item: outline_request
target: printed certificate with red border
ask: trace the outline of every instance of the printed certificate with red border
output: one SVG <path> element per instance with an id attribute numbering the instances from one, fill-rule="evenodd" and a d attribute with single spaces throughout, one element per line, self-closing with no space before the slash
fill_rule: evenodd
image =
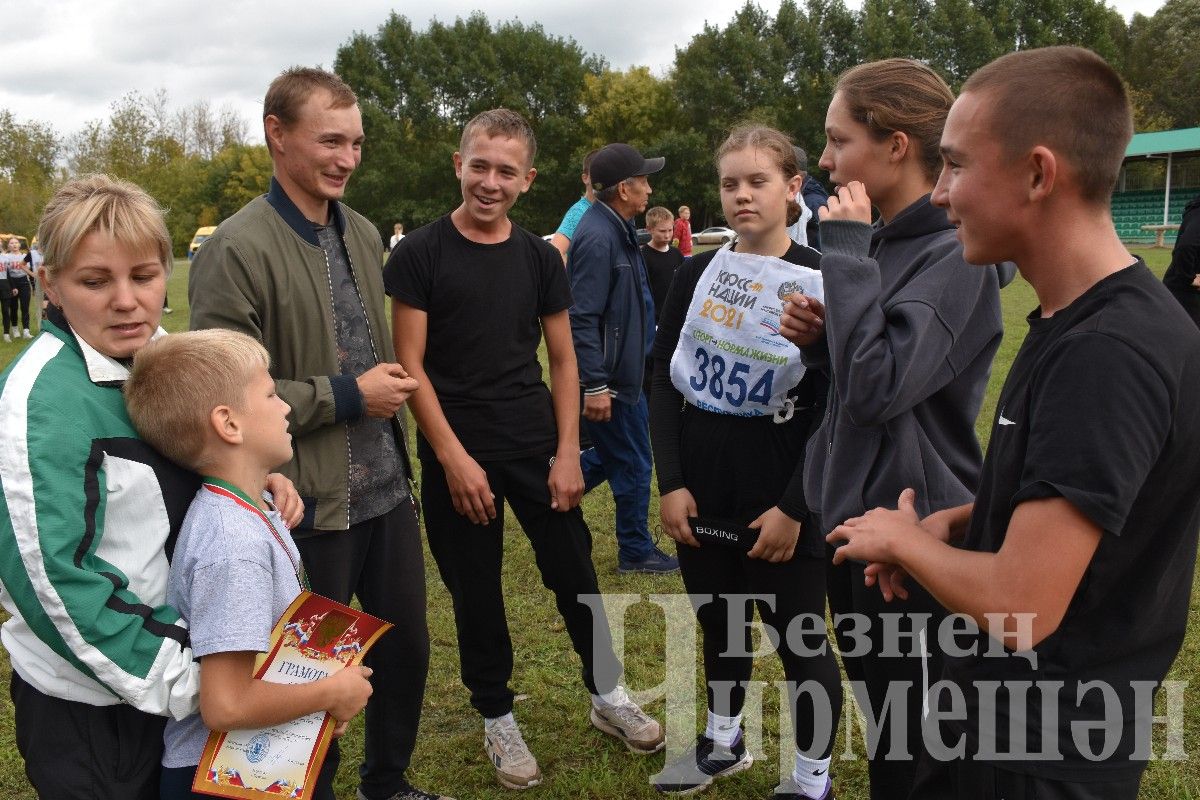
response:
<path id="1" fill-rule="evenodd" d="M 211 732 L 193 782 L 193 792 L 228 798 L 289 798 L 310 800 L 336 724 L 327 713 L 320 712 L 265 729 Z M 389 623 L 305 590 L 288 608 L 272 630 L 270 651 L 258 657 L 254 678 L 284 684 L 306 683 L 326 677 L 347 666 L 358 665 L 379 636 L 393 626 Z"/>

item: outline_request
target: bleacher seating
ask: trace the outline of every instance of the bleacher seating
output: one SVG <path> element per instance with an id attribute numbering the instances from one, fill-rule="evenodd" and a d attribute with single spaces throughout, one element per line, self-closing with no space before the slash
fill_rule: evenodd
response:
<path id="1" fill-rule="evenodd" d="M 1153 244 L 1155 240 L 1155 233 L 1141 230 L 1143 224 L 1162 224 L 1163 194 L 1161 189 L 1144 191 L 1133 191 L 1114 194 L 1112 202 L 1113 219 L 1121 240 L 1128 243 Z M 1168 218 L 1168 222 L 1178 224 L 1181 219 L 1184 206 L 1200 192 L 1200 187 L 1172 187 Z M 1176 234 L 1172 231 L 1165 234 L 1165 245 L 1173 246 Z"/>

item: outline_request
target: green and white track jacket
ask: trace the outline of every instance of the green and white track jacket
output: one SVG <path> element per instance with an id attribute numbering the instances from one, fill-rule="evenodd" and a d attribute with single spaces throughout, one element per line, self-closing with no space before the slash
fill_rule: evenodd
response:
<path id="1" fill-rule="evenodd" d="M 199 482 L 195 476 L 171 464 L 138 438 L 125 409 L 120 386 L 129 374 L 126 367 L 76 339 L 59 315 L 0 375 L 0 487 L 0 601 L 11 616 L 0 632 L 14 669 L 29 683 L 47 695 L 93 705 L 127 703 L 147 713 L 183 718 L 197 709 L 199 670 L 190 650 L 185 623 L 164 600 L 168 570 L 167 552 Z"/>

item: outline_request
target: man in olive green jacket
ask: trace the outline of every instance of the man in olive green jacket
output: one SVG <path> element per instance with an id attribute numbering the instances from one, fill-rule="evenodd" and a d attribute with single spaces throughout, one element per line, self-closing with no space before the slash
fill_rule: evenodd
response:
<path id="1" fill-rule="evenodd" d="M 336 75 L 316 69 L 292 68 L 273 81 L 264 101 L 264 129 L 275 169 L 269 190 L 225 221 L 197 252 L 188 278 L 193 329 L 219 327 L 242 331 L 260 340 L 270 353 L 277 392 L 289 405 L 295 458 L 281 470 L 293 480 L 306 505 L 305 517 L 293 534 L 316 592 L 347 604 L 356 594 L 364 610 L 396 625 L 369 653 L 374 693 L 367 706 L 365 756 L 358 795 L 360 800 L 437 799 L 409 785 L 404 775 L 415 743 L 427 671 L 429 646 L 425 617 L 424 566 L 404 434 L 398 413 L 417 384 L 396 361 L 384 311 L 384 294 L 378 260 L 383 244 L 375 226 L 339 201 L 360 158 L 364 135 L 355 95 Z M 339 754 L 332 747 L 325 769 L 336 769 Z"/>

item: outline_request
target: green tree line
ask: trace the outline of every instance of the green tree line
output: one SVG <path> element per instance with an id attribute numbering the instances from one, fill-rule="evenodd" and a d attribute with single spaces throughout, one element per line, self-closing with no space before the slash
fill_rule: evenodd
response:
<path id="1" fill-rule="evenodd" d="M 675 53 L 673 66 L 661 77 L 642 67 L 614 71 L 601 54 L 586 53 L 573 39 L 549 34 L 540 25 L 511 21 L 493 23 L 482 12 L 417 30 L 406 17 L 391 13 L 373 33 L 357 33 L 339 47 L 333 67 L 359 94 L 367 138 L 362 165 L 349 185 L 347 202 L 374 220 L 386 237 L 397 220 L 412 228 L 430 221 L 460 202 L 450 160 L 464 123 L 480 110 L 510 106 L 530 119 L 539 140 L 538 180 L 513 213 L 518 222 L 539 233 L 551 232 L 580 191 L 580 163 L 587 150 L 620 140 L 667 159 L 668 168 L 655 179 L 654 203 L 692 206 L 697 224 L 720 223 L 712 154 L 732 124 L 751 118 L 786 130 L 809 152 L 813 172 L 823 143 L 824 113 L 838 74 L 855 63 L 893 56 L 918 58 L 940 71 L 955 90 L 979 66 L 1008 51 L 1055 44 L 1076 44 L 1094 49 L 1114 65 L 1130 85 L 1138 131 L 1200 126 L 1200 0 L 1168 0 L 1151 18 L 1137 13 L 1128 23 L 1102 0 L 865 0 L 857 11 L 840 0 L 785 0 L 773 16 L 749 1 L 725 25 L 709 24 Z M 176 250 L 182 253 L 197 226 L 217 223 L 267 187 L 272 167 L 257 127 L 227 110 L 214 111 L 203 99 L 174 111 L 163 91 L 149 96 L 133 92 L 114 103 L 108 116 L 63 139 L 45 122 L 20 122 L 0 108 L 0 227 L 31 235 L 52 188 L 70 175 L 102 170 L 140 183 L 166 207 Z"/>

